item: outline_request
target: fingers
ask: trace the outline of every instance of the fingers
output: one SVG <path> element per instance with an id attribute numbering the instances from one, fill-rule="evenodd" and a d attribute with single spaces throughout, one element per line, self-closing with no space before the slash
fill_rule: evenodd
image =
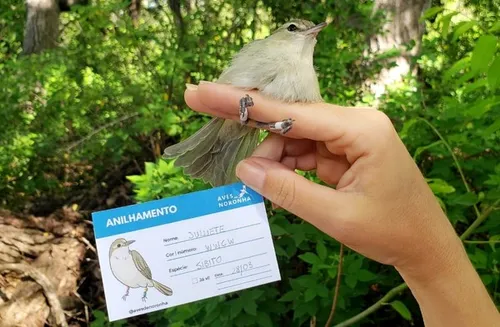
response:
<path id="1" fill-rule="evenodd" d="M 286 135 L 293 138 L 305 138 L 324 141 L 341 137 L 345 132 L 343 127 L 347 118 L 346 113 L 350 110 L 342 107 L 325 104 L 287 104 L 266 98 L 258 92 L 241 90 L 231 86 L 212 83 L 202 83 L 196 89 L 192 87 L 186 90 L 185 99 L 188 106 L 197 111 L 224 118 L 239 121 L 239 113 L 238 108 L 240 99 L 248 94 L 252 97 L 254 105 L 249 108 L 249 115 L 252 120 L 264 122 L 276 122 L 291 118 L 295 120 L 292 128 Z"/>
<path id="2" fill-rule="evenodd" d="M 328 187 L 318 185 L 295 173 L 282 164 L 268 159 L 262 158 L 252 157 L 243 161 L 237 166 L 236 171 L 237 176 L 246 184 L 259 193 L 277 205 L 304 219 L 334 237 L 342 234 L 342 220 L 351 215 L 346 212 L 358 207 L 353 203 L 355 195 L 347 193 L 342 193 Z"/>
<path id="3" fill-rule="evenodd" d="M 286 134 L 286 138 L 306 139 L 325 142 L 328 151 L 336 155 L 346 155 L 347 161 L 351 164 L 361 157 L 374 153 L 381 153 L 377 147 L 387 147 L 388 140 L 392 141 L 397 138 L 397 134 L 391 122 L 387 116 L 379 111 L 366 108 L 351 108 L 332 105 L 324 103 L 309 104 L 297 103 L 285 103 L 270 99 L 258 92 L 242 90 L 232 86 L 213 83 L 203 83 L 198 86 L 187 88 L 185 95 L 186 102 L 192 109 L 227 119 L 239 121 L 239 102 L 247 93 L 251 96 L 254 104 L 249 110 L 249 116 L 252 121 L 275 122 L 290 118 L 294 120 L 291 130 Z"/>

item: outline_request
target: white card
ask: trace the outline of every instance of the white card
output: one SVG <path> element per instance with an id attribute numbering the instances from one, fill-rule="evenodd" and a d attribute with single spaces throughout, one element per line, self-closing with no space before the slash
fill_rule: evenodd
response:
<path id="1" fill-rule="evenodd" d="M 98 254 L 102 275 L 109 319 L 111 321 L 147 313 L 281 280 L 265 207 L 261 196 L 240 182 L 229 185 L 169 198 L 98 212 L 92 214 Z"/>

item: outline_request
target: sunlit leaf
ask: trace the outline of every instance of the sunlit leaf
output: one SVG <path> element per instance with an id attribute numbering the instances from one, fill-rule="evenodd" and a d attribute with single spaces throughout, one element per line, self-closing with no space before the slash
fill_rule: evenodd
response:
<path id="1" fill-rule="evenodd" d="M 494 60 L 489 69 L 487 78 L 489 86 L 493 89 L 498 87 L 500 84 L 500 56 L 497 56 Z"/>
<path id="2" fill-rule="evenodd" d="M 435 6 L 437 7 L 432 7 L 426 10 L 423 14 L 420 19 L 420 21 L 422 21 L 429 18 L 434 16 L 438 13 L 444 10 L 444 7 L 440 6 Z"/>
<path id="3" fill-rule="evenodd" d="M 398 312 L 404 319 L 408 320 L 412 320 L 412 316 L 411 313 L 404 303 L 398 300 L 391 302 L 390 304 L 394 310 Z"/>
<path id="4" fill-rule="evenodd" d="M 473 21 L 469 21 L 465 22 L 462 22 L 462 23 L 458 25 L 453 34 L 452 41 L 456 41 L 458 38 L 459 37 L 477 24 L 477 22 Z"/>
<path id="5" fill-rule="evenodd" d="M 490 35 L 482 35 L 476 43 L 472 54 L 471 63 L 471 68 L 473 72 L 484 72 L 487 70 L 496 50 L 497 40 L 496 36 Z"/>

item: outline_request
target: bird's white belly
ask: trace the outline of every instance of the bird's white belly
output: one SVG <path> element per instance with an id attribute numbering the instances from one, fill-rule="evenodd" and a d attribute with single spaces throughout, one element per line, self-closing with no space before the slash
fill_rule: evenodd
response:
<path id="1" fill-rule="evenodd" d="M 110 263 L 112 271 L 114 275 L 119 281 L 125 285 L 133 288 L 142 287 L 151 287 L 153 286 L 152 282 L 142 275 L 136 267 L 131 256 L 120 256 L 112 255 L 110 259 Z"/>

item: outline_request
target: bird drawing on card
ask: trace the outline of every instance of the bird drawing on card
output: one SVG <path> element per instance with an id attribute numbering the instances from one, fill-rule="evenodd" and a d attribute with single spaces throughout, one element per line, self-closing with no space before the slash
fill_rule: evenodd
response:
<path id="1" fill-rule="evenodd" d="M 111 245 L 109 252 L 109 261 L 111 270 L 116 279 L 127 287 L 126 294 L 122 297 L 124 301 L 129 295 L 130 288 L 143 288 L 144 292 L 142 298 L 143 302 L 147 300 L 148 287 L 156 288 L 160 293 L 170 297 L 173 293 L 172 289 L 153 279 L 151 270 L 144 259 L 138 251 L 129 249 L 129 245 L 135 242 L 134 240 L 127 240 L 123 238 L 116 239 Z"/>
<path id="2" fill-rule="evenodd" d="M 246 45 L 234 56 L 230 65 L 221 74 L 216 83 L 233 85 L 245 90 L 256 90 L 270 98 L 286 102 L 300 102 L 305 103 L 322 102 L 317 76 L 313 63 L 313 56 L 318 34 L 328 23 L 315 24 L 306 20 L 294 19 L 282 25 L 265 39 L 256 40 Z M 259 128 L 277 132 L 284 134 L 292 128 L 293 120 L 289 118 L 279 122 L 256 122 L 256 128 L 246 126 L 249 120 L 248 111 L 253 104 L 252 98 L 248 96 L 241 98 L 239 106 L 240 122 L 215 117 L 193 135 L 181 142 L 165 149 L 163 157 L 167 159 L 177 158 L 174 166 L 184 167 L 184 173 L 209 183 L 213 186 L 218 186 L 236 182 L 235 169 L 238 162 L 250 156 L 256 147 L 259 139 Z"/>

